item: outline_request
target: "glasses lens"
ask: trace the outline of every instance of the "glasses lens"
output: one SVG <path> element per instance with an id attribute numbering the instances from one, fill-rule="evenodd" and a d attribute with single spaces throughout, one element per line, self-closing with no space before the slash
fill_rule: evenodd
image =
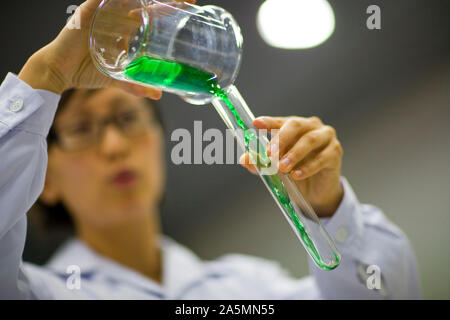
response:
<path id="1" fill-rule="evenodd" d="M 137 109 L 124 110 L 116 114 L 114 118 L 116 126 L 125 134 L 130 135 L 138 134 L 142 132 L 149 127 L 149 119 L 148 115 L 144 109 Z"/>
<path id="2" fill-rule="evenodd" d="M 151 122 L 148 110 L 136 107 L 117 111 L 112 115 L 103 119 L 95 120 L 86 119 L 75 121 L 71 124 L 65 125 L 63 129 L 57 134 L 58 141 L 62 147 L 68 150 L 78 150 L 89 147 L 98 142 L 98 141 L 102 135 L 102 131 L 106 125 L 112 122 L 121 133 L 127 136 L 133 136 L 141 134 L 151 126 Z"/>
<path id="3" fill-rule="evenodd" d="M 66 126 L 63 130 L 61 130 L 58 136 L 59 140 L 63 146 L 68 149 L 77 149 L 86 147 L 90 145 L 95 139 L 98 130 L 97 126 L 94 121 L 89 120 L 85 119 L 76 121 L 71 124 Z"/>

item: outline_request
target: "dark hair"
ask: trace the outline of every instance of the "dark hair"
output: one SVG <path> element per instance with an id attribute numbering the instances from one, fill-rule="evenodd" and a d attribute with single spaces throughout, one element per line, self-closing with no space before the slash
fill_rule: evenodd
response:
<path id="1" fill-rule="evenodd" d="M 47 205 L 38 199 L 32 209 L 30 217 L 32 217 L 32 221 L 43 231 L 47 233 L 54 231 L 57 229 L 64 229 L 67 231 L 74 232 L 74 225 L 71 217 L 64 205 L 60 202 L 52 206 Z M 145 100 L 152 113 L 152 116 L 164 131 L 164 123 L 156 101 L 145 98 Z M 62 111 L 76 91 L 78 89 L 69 89 L 62 93 L 57 110 L 56 115 Z M 47 137 L 47 144 L 49 149 L 53 143 L 57 143 L 57 136 L 53 125 L 52 126 Z M 101 89 L 89 89 L 87 94 L 92 94 Z M 165 200 L 165 193 L 159 205 L 162 206 Z"/>

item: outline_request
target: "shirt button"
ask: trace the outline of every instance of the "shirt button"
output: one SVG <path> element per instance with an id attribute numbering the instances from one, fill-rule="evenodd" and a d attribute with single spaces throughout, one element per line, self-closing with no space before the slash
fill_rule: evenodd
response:
<path id="1" fill-rule="evenodd" d="M 10 104 L 9 109 L 12 112 L 16 112 L 14 113 L 21 111 L 23 107 L 24 102 L 23 99 L 19 98 L 17 98 Z"/>
<path id="2" fill-rule="evenodd" d="M 336 232 L 335 237 L 337 241 L 341 243 L 345 241 L 347 239 L 348 235 L 348 231 L 346 227 L 339 227 Z"/>

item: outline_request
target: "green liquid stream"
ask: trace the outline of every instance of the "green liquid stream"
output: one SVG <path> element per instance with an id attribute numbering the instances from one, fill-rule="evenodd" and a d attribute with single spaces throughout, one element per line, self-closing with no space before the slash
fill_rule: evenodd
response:
<path id="1" fill-rule="evenodd" d="M 126 77 L 132 80 L 155 86 L 173 89 L 195 93 L 201 93 L 214 95 L 224 101 L 234 116 L 237 123 L 244 133 L 244 142 L 247 150 L 249 150 L 250 141 L 257 139 L 256 165 L 260 167 L 266 165 L 270 164 L 264 145 L 259 141 L 258 136 L 247 127 L 224 91 L 219 87 L 216 75 L 203 71 L 185 64 L 157 59 L 146 56 L 142 56 L 131 62 L 126 68 L 124 73 Z M 303 225 L 298 218 L 282 182 L 278 175 L 263 175 L 263 178 L 274 193 L 281 204 L 287 212 L 316 263 L 322 268 L 329 270 L 334 269 L 337 265 L 331 267 L 325 264 L 305 229 Z M 335 260 L 337 263 L 339 259 L 335 253 Z M 252 156 L 255 157 L 255 151 Z"/>

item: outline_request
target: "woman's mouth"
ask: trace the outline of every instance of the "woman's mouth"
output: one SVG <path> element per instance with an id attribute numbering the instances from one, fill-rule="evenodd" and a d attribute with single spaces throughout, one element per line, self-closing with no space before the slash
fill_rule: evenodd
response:
<path id="1" fill-rule="evenodd" d="M 123 188 L 124 187 L 128 187 L 134 185 L 137 179 L 137 175 L 134 171 L 130 170 L 122 170 L 115 174 L 112 179 L 112 183 L 114 186 Z"/>

